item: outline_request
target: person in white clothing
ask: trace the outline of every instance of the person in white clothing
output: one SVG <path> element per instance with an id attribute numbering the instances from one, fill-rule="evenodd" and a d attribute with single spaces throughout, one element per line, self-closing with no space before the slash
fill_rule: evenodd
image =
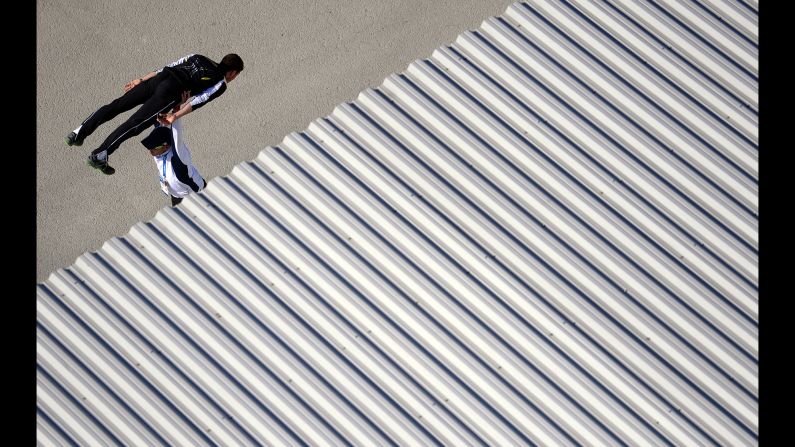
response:
<path id="1" fill-rule="evenodd" d="M 171 198 L 171 207 L 175 206 L 181 202 L 183 198 L 191 193 L 200 191 L 206 186 L 206 182 L 192 162 L 190 150 L 184 140 L 183 128 L 181 119 L 177 119 L 169 126 L 156 124 L 155 129 L 141 142 L 150 152 L 157 166 L 161 190 Z"/>

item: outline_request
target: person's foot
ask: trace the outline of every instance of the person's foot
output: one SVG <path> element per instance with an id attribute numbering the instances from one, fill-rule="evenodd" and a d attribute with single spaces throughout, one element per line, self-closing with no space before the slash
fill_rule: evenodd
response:
<path id="1" fill-rule="evenodd" d="M 111 175 L 115 173 L 115 169 L 109 165 L 106 160 L 99 159 L 92 154 L 88 156 L 87 164 L 91 167 L 99 170 L 104 174 Z"/>
<path id="2" fill-rule="evenodd" d="M 78 135 L 74 132 L 70 132 L 70 134 L 66 137 L 65 138 L 65 143 L 69 146 L 81 146 L 83 142 L 82 139 L 78 139 Z"/>

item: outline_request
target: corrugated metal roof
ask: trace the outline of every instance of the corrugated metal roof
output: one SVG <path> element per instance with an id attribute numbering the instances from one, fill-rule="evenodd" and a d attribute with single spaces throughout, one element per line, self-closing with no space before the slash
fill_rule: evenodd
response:
<path id="1" fill-rule="evenodd" d="M 381 84 L 242 164 L 175 208 L 168 208 L 52 275 L 37 287 L 38 442 L 42 445 L 435 445 L 643 445 L 754 445 L 758 438 L 758 3 L 746 1 L 564 1 L 519 3 Z"/>

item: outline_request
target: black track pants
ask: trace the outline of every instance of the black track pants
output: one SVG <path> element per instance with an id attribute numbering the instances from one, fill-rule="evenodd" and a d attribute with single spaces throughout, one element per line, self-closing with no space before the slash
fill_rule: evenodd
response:
<path id="1" fill-rule="evenodd" d="M 141 105 L 139 109 L 109 135 L 101 145 L 91 153 L 96 154 L 106 150 L 108 156 L 114 152 L 123 141 L 139 134 L 155 122 L 157 114 L 169 110 L 181 100 L 182 87 L 179 82 L 166 72 L 162 72 L 143 82 L 128 91 L 122 96 L 99 109 L 83 122 L 79 133 L 80 138 L 84 139 L 96 130 L 98 126 L 135 107 Z"/>

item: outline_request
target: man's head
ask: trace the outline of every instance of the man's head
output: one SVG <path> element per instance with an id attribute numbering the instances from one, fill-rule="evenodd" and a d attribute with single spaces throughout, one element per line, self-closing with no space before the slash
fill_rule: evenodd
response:
<path id="1" fill-rule="evenodd" d="M 158 156 L 168 151 L 171 146 L 172 133 L 170 128 L 162 126 L 156 128 L 145 138 L 141 142 L 149 151 L 151 156 Z"/>
<path id="2" fill-rule="evenodd" d="M 236 54 L 228 54 L 221 60 L 220 64 L 224 72 L 224 76 L 227 83 L 235 79 L 236 77 L 244 68 L 243 60 Z"/>

